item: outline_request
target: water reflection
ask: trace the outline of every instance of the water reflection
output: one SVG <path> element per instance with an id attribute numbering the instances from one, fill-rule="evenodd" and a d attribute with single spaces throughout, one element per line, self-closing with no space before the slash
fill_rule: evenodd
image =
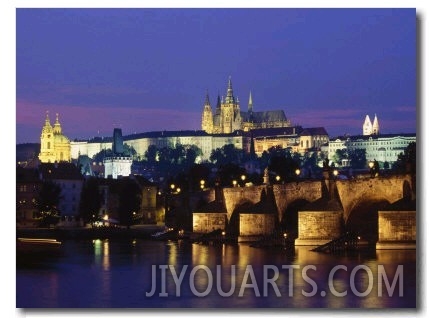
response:
<path id="1" fill-rule="evenodd" d="M 17 270 L 17 307 L 101 307 L 202 308 L 238 308 L 261 307 L 306 308 L 357 308 L 416 307 L 416 251 L 380 251 L 347 255 L 328 255 L 310 251 L 310 247 L 296 247 L 295 252 L 291 254 L 284 251 L 254 248 L 244 244 L 221 245 L 213 246 L 194 244 L 185 241 L 173 242 L 157 242 L 135 239 L 127 241 L 104 240 L 84 241 L 70 241 L 65 244 L 65 256 L 47 268 Z M 390 296 L 386 284 L 379 279 L 378 272 L 382 265 L 391 286 L 399 265 L 403 265 L 403 297 L 398 297 L 399 279 L 394 293 Z M 152 268 L 155 266 L 155 283 L 156 291 L 152 297 L 144 297 L 152 286 Z M 173 278 L 170 265 L 174 267 L 177 279 L 184 269 L 180 287 Z M 162 286 L 160 266 L 164 266 L 164 281 Z M 161 290 L 169 296 L 160 297 Z M 273 279 L 268 284 L 267 279 Z"/>

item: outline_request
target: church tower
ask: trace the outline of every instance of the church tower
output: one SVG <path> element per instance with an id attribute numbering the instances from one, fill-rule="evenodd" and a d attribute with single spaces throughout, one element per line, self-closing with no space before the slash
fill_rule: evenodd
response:
<path id="1" fill-rule="evenodd" d="M 231 78 L 229 78 L 226 97 L 224 102 L 221 105 L 221 117 L 220 119 L 221 133 L 231 133 L 237 130 L 241 129 L 242 120 L 241 119 L 239 103 L 233 93 Z"/>
<path id="2" fill-rule="evenodd" d="M 210 104 L 208 92 L 207 91 L 204 104 L 204 108 L 202 116 L 202 130 L 203 130 L 210 134 L 213 133 L 213 116 L 212 109 Z"/>
<path id="3" fill-rule="evenodd" d="M 66 161 L 66 162 L 70 162 L 71 158 L 71 149 L 70 142 L 68 138 L 62 134 L 62 130 L 61 125 L 59 121 L 59 116 L 60 115 L 56 114 L 56 120 L 53 127 L 51 126 L 49 117 L 49 113 L 47 111 L 46 116 L 45 123 L 42 129 L 41 138 L 41 147 L 39 156 L 39 160 L 43 163 L 50 163 Z"/>
<path id="4" fill-rule="evenodd" d="M 379 134 L 379 125 L 377 116 L 375 113 L 375 115 L 372 127 L 372 134 L 377 135 Z"/>
<path id="5" fill-rule="evenodd" d="M 373 133 L 373 126 L 370 119 L 368 115 L 366 115 L 365 120 L 363 126 L 363 136 L 370 135 Z"/>
<path id="6" fill-rule="evenodd" d="M 103 159 L 104 171 L 104 177 L 116 179 L 120 177 L 126 177 L 131 175 L 132 157 L 124 154 L 124 150 L 122 132 L 121 128 L 114 128 L 113 136 L 112 151 L 112 157 L 106 157 Z"/>
<path id="7" fill-rule="evenodd" d="M 53 129 L 50 123 L 49 114 L 49 112 L 46 112 L 46 117 L 44 126 L 42 127 L 42 131 L 40 139 L 41 141 L 41 146 L 40 150 L 39 159 L 42 163 L 51 163 L 55 162 L 54 144 Z"/>

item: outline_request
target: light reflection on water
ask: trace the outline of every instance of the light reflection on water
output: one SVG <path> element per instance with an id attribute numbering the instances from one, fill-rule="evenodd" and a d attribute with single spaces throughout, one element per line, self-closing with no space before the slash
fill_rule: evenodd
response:
<path id="1" fill-rule="evenodd" d="M 269 250 L 253 248 L 245 244 L 209 246 L 180 242 L 158 242 L 138 240 L 124 240 L 64 241 L 64 257 L 47 261 L 43 266 L 17 269 L 17 307 L 30 308 L 177 308 L 246 308 L 255 307 L 278 308 L 388 308 L 393 307 L 412 308 L 416 307 L 416 250 L 389 251 L 383 250 L 352 255 L 328 255 L 310 251 L 310 247 L 296 247 L 293 254 L 280 250 Z M 384 286 L 377 278 L 378 266 L 382 264 L 391 284 L 399 265 L 403 265 L 403 297 L 399 296 L 399 283 L 391 297 Z M 188 264 L 179 290 L 169 269 L 165 271 L 165 283 L 163 287 L 159 265 L 172 265 L 178 278 Z M 266 278 L 273 278 L 277 271 L 278 277 L 275 281 L 280 297 L 276 294 L 275 288 L 264 280 L 264 265 L 272 265 L 265 273 Z M 153 296 L 145 297 L 152 289 L 152 265 L 156 265 L 156 290 Z M 340 269 L 336 271 L 332 281 L 333 294 L 328 284 L 328 277 L 336 265 L 344 265 L 346 270 Z M 360 294 L 368 290 L 368 296 L 356 297 L 351 288 L 351 283 Z M 218 291 L 228 292 L 235 284 L 234 293 L 229 297 L 222 297 Z M 364 269 L 357 271 L 351 280 L 351 272 L 359 265 L 365 265 Z M 207 297 L 196 297 L 195 294 L 202 294 L 207 291 Z M 294 265 L 295 269 L 282 269 L 286 266 Z M 343 297 L 338 297 L 335 293 L 348 293 Z M 168 297 L 160 297 L 160 293 L 168 293 Z M 306 268 L 307 280 L 302 272 Z M 190 274 L 197 265 L 199 269 Z M 381 287 L 382 296 L 377 295 Z M 373 279 L 372 289 L 368 287 Z M 312 294 L 307 298 L 303 293 Z M 208 289 L 211 280 L 212 288 Z"/>

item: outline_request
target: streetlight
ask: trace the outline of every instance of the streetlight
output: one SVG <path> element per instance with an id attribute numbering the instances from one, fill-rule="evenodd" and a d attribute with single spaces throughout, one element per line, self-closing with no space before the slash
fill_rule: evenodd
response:
<path id="1" fill-rule="evenodd" d="M 338 170 L 334 169 L 336 170 L 333 171 L 334 178 L 335 180 L 338 175 Z"/>
<path id="2" fill-rule="evenodd" d="M 237 181 L 235 180 L 232 181 L 233 187 L 236 187 L 237 185 Z"/>
<path id="3" fill-rule="evenodd" d="M 242 174 L 244 175 L 241 175 L 240 180 L 241 178 L 243 188 L 245 185 L 246 175 Z"/>
<path id="4" fill-rule="evenodd" d="M 373 177 L 374 177 L 374 165 L 375 167 L 374 161 L 370 161 L 368 164 L 368 165 L 370 169 L 370 176 Z"/>
<path id="5" fill-rule="evenodd" d="M 299 168 L 298 167 L 295 171 L 296 179 L 296 183 L 298 186 L 299 181 L 299 177 L 301 172 Z"/>
<path id="6" fill-rule="evenodd" d="M 277 182 L 280 182 L 281 178 L 279 175 L 275 175 L 277 176 L 275 178 Z"/>
<path id="7" fill-rule="evenodd" d="M 177 188 L 176 191 L 178 193 L 182 192 L 181 191 L 181 188 Z"/>
<path id="8" fill-rule="evenodd" d="M 174 190 L 175 188 L 175 184 L 171 184 L 170 186 L 171 190 Z"/>
<path id="9" fill-rule="evenodd" d="M 286 246 L 287 244 L 286 245 L 287 241 L 287 233 L 283 233 L 283 246 Z"/>
<path id="10" fill-rule="evenodd" d="M 200 180 L 200 188 L 203 190 L 205 187 L 205 180 L 201 179 L 203 180 Z"/>

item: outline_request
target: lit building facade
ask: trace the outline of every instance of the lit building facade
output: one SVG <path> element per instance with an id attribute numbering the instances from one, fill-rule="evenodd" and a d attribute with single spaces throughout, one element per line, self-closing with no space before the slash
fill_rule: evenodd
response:
<path id="1" fill-rule="evenodd" d="M 320 127 L 316 127 L 314 128 L 307 128 L 302 131 L 299 136 L 299 145 L 297 149 L 299 153 L 305 153 L 311 151 L 320 151 L 323 145 L 329 142 L 329 138 L 328 134 L 325 129 L 326 128 Z"/>
<path id="2" fill-rule="evenodd" d="M 298 151 L 299 139 L 299 134 L 303 131 L 303 127 L 297 126 L 295 127 L 267 128 L 263 129 L 256 129 L 251 131 L 252 137 L 253 137 L 254 147 L 256 155 L 260 157 L 264 151 L 268 151 L 271 147 L 279 147 L 285 149 L 289 149 L 293 152 Z"/>
<path id="3" fill-rule="evenodd" d="M 404 152 L 408 145 L 412 142 L 416 142 L 416 134 L 386 134 L 384 135 L 349 136 L 347 137 L 336 138 L 329 141 L 328 152 L 328 157 L 331 162 L 334 158 L 335 154 L 338 149 L 349 149 L 347 150 L 364 149 L 366 152 L 366 157 L 367 161 L 371 161 L 376 160 L 381 163 L 387 162 L 390 166 L 397 161 L 399 154 Z"/>
<path id="4" fill-rule="evenodd" d="M 61 126 L 59 120 L 58 114 L 56 114 L 56 119 L 53 128 L 50 123 L 49 115 L 47 112 L 46 116 L 45 123 L 42 129 L 41 137 L 40 138 L 41 142 L 41 146 L 40 150 L 39 159 L 42 163 L 66 162 L 70 162 L 71 158 L 71 148 L 69 139 L 63 135 Z"/>
<path id="5" fill-rule="evenodd" d="M 151 144 L 159 149 L 166 147 L 174 148 L 177 144 L 186 145 L 194 145 L 202 150 L 202 154 L 198 161 L 204 161 L 209 160 L 212 151 L 225 145 L 232 144 L 238 149 L 245 149 L 247 152 L 250 145 L 250 137 L 241 131 L 237 131 L 231 134 L 223 134 L 211 135 L 203 131 L 161 131 L 159 132 L 149 132 L 130 135 L 123 137 L 124 143 L 135 149 L 137 157 L 144 158 L 146 152 Z M 86 141 L 71 141 L 71 155 L 72 159 L 77 159 L 81 155 L 86 155 L 91 158 L 96 154 L 103 150 L 112 149 L 113 142 L 113 138 L 96 138 Z"/>

